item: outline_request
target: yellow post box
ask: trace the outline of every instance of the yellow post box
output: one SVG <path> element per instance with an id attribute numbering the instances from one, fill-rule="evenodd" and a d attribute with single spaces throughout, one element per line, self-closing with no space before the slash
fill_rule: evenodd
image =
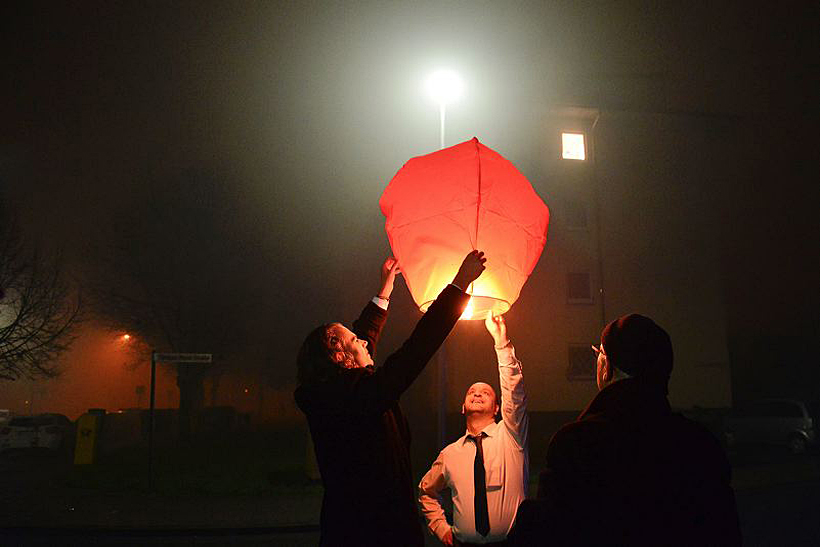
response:
<path id="1" fill-rule="evenodd" d="M 79 465 L 92 464 L 94 462 L 98 437 L 102 416 L 95 414 L 86 413 L 80 416 L 77 422 L 77 434 L 74 457 L 74 464 Z"/>

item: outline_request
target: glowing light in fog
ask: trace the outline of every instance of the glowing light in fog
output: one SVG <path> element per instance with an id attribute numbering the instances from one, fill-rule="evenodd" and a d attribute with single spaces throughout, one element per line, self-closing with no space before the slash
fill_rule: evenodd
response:
<path id="1" fill-rule="evenodd" d="M 442 104 L 450 103 L 461 97 L 464 87 L 463 82 L 459 75 L 451 70 L 438 70 L 432 74 L 427 80 L 425 86 L 428 93 L 437 103 Z"/>
<path id="2" fill-rule="evenodd" d="M 463 91 L 463 83 L 460 77 L 454 72 L 450 70 L 438 70 L 431 75 L 427 80 L 425 86 L 429 95 L 438 103 L 440 112 L 440 149 L 445 148 L 445 131 L 446 105 L 460 98 Z"/>

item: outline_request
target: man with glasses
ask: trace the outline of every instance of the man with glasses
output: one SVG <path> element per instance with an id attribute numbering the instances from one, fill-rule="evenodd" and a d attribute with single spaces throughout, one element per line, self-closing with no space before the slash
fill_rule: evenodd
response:
<path id="1" fill-rule="evenodd" d="M 650 318 L 631 313 L 610 323 L 602 330 L 600 346 L 592 348 L 597 355 L 596 378 L 599 392 L 575 422 L 563 426 L 552 438 L 547 449 L 546 467 L 540 475 L 537 499 L 525 501 L 521 506 L 510 539 L 516 545 L 739 545 L 741 540 L 734 496 L 730 483 L 730 469 L 726 456 L 718 442 L 706 428 L 672 411 L 667 398 L 669 379 L 674 365 L 670 336 Z"/>

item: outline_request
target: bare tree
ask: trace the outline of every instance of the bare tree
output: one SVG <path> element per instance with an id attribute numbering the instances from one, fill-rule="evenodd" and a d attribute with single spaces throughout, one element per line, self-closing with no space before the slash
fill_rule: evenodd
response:
<path id="1" fill-rule="evenodd" d="M 60 260 L 52 257 L 47 258 L 42 251 L 35 246 L 28 246 L 21 236 L 18 223 L 5 208 L 0 208 L 0 380 L 15 380 L 22 377 L 30 379 L 54 377 L 60 373 L 56 360 L 61 353 L 68 349 L 75 337 L 74 333 L 80 320 L 81 301 L 78 291 L 68 282 L 66 273 Z"/>
<path id="2" fill-rule="evenodd" d="M 114 329 L 125 330 L 139 336 L 145 347 L 172 352 L 211 352 L 215 358 L 213 365 L 177 365 L 177 382 L 180 392 L 180 437 L 187 438 L 204 403 L 204 378 L 223 369 L 225 360 L 242 345 L 244 312 L 248 302 L 249 284 L 246 277 L 253 269 L 248 264 L 252 251 L 243 240 L 244 234 L 236 219 L 242 215 L 235 209 L 231 186 L 207 173 L 196 171 L 180 174 L 170 182 L 146 183 L 146 195 L 128 205 L 118 216 L 111 231 L 113 239 L 103 251 L 94 282 L 94 307 L 105 324 Z"/>

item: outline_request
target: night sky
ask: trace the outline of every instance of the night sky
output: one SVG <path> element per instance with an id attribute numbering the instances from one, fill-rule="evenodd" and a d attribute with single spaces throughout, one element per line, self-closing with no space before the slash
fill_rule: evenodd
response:
<path id="1" fill-rule="evenodd" d="M 465 98 L 448 112 L 448 145 L 476 136 L 514 162 L 525 175 L 533 171 L 543 116 L 553 102 L 574 101 L 619 111 L 659 111 L 726 120 L 743 128 L 742 158 L 733 187 L 719 188 L 723 277 L 732 364 L 758 362 L 765 377 L 764 358 L 790 361 L 788 376 L 798 383 L 817 360 L 802 349 L 815 346 L 820 329 L 816 106 L 818 34 L 817 3 L 761 4 L 739 2 L 560 2 L 445 3 L 327 2 L 20 3 L 2 7 L 0 28 L 2 96 L 0 100 L 0 185 L 3 199 L 19 214 L 26 233 L 63 254 L 80 285 L 111 242 L 114 225 L 142 212 L 142 204 L 168 187 L 212 214 L 198 243 L 220 250 L 213 267 L 224 283 L 222 294 L 234 291 L 244 307 L 245 339 L 267 361 L 282 356 L 271 377 L 278 386 L 294 382 L 293 358 L 304 333 L 319 320 L 352 315 L 378 284 L 378 265 L 389 250 L 377 199 L 402 162 L 438 147 L 438 110 L 421 92 L 424 75 L 444 65 L 460 71 L 466 83 Z M 145 237 L 161 237 L 164 227 L 148 223 Z"/>

